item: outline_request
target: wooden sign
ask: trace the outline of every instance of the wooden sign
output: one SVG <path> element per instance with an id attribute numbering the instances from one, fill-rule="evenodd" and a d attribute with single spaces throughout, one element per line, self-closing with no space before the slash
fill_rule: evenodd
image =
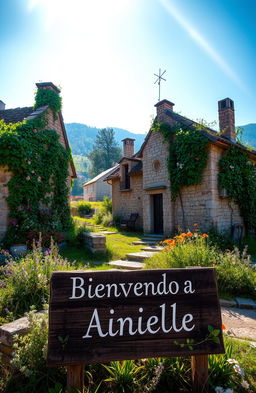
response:
<path id="1" fill-rule="evenodd" d="M 112 361 L 156 357 L 212 354 L 224 352 L 221 328 L 221 317 L 216 285 L 215 270 L 211 268 L 192 268 L 185 269 L 148 270 L 138 271 L 80 271 L 56 272 L 52 274 L 49 320 L 48 365 L 69 365 L 88 364 Z"/>

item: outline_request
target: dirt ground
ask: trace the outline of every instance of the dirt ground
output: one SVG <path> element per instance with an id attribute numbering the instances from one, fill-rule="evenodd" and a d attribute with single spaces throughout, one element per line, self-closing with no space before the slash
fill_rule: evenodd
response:
<path id="1" fill-rule="evenodd" d="M 247 309 L 233 308 L 221 307 L 222 315 L 222 321 L 225 325 L 229 334 L 235 337 L 240 338 L 244 338 L 254 340 L 256 340 L 256 310 Z"/>

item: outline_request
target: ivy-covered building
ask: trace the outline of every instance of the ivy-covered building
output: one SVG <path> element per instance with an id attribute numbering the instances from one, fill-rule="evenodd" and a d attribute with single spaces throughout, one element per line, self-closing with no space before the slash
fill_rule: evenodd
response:
<path id="1" fill-rule="evenodd" d="M 139 218 L 135 224 L 145 232 L 158 233 L 172 233 L 177 230 L 192 230 L 196 227 L 203 231 L 207 231 L 213 226 L 219 231 L 229 231 L 235 236 L 239 237 L 244 229 L 253 229 L 256 222 L 256 177 L 254 167 L 256 160 L 256 152 L 247 149 L 236 141 L 236 135 L 234 111 L 234 104 L 231 99 L 227 98 L 218 102 L 220 133 L 210 128 L 180 115 L 173 110 L 174 104 L 166 99 L 156 103 L 157 115 L 153 125 L 139 151 L 134 155 L 134 139 L 124 139 L 124 155 L 114 173 L 107 177 L 106 181 L 112 184 L 113 214 L 127 220 L 132 213 L 139 213 Z"/>
<path id="2" fill-rule="evenodd" d="M 70 221 L 68 199 L 71 179 L 77 177 L 72 159 L 66 132 L 61 111 L 61 102 L 60 91 L 52 82 L 36 83 L 37 89 L 34 106 L 11 109 L 5 109 L 5 104 L 0 100 L 0 240 L 8 231 L 8 241 L 11 243 L 24 242 L 28 233 L 35 232 L 64 231 L 68 226 Z"/>

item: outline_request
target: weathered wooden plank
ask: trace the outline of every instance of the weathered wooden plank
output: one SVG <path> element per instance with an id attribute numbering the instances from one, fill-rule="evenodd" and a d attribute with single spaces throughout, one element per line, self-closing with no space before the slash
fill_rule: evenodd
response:
<path id="1" fill-rule="evenodd" d="M 134 271 L 66 272 L 59 272 L 53 273 L 51 284 L 51 293 L 49 319 L 48 365 L 69 365 L 83 363 L 93 363 L 160 356 L 171 356 L 194 355 L 223 352 L 223 342 L 221 332 L 219 336 L 219 343 L 209 340 L 208 324 L 221 331 L 221 317 L 216 284 L 215 271 L 211 268 L 194 268 L 192 269 L 177 269 Z M 186 343 L 187 339 L 194 340 L 191 346 Z"/>

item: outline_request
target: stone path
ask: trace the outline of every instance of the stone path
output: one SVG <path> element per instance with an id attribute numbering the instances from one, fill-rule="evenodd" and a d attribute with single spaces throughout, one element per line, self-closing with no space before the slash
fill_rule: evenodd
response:
<path id="1" fill-rule="evenodd" d="M 230 336 L 238 338 L 244 338 L 249 339 L 256 340 L 256 309 L 233 308 L 223 307 L 221 309 L 222 316 L 222 320 L 226 327 L 227 327 L 227 331 Z"/>
<path id="2" fill-rule="evenodd" d="M 145 265 L 144 265 L 143 261 L 148 258 L 154 255 L 154 253 L 163 250 L 159 246 L 159 242 L 164 239 L 162 235 L 148 235 L 144 236 L 140 241 L 135 241 L 131 244 L 138 245 L 145 245 L 141 252 L 133 253 L 126 253 L 126 260 L 113 261 L 109 262 L 109 265 L 119 268 L 129 270 L 139 270 L 143 269 Z"/>

